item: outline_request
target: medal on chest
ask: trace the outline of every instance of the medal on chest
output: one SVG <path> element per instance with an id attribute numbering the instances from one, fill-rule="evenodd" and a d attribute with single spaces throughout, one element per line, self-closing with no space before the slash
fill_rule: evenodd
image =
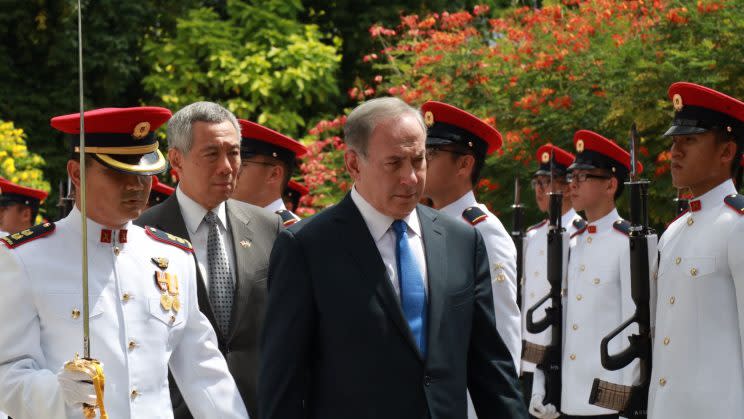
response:
<path id="1" fill-rule="evenodd" d="M 168 312 L 172 311 L 177 314 L 181 307 L 179 296 L 179 287 L 177 275 L 166 271 L 168 267 L 168 259 L 164 258 L 151 258 L 152 262 L 160 269 L 155 271 L 155 284 L 161 292 L 160 303 L 163 310 Z"/>

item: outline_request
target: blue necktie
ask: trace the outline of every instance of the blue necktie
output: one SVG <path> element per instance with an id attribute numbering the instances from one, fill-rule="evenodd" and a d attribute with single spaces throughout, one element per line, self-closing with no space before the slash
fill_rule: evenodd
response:
<path id="1" fill-rule="evenodd" d="M 404 220 L 395 220 L 392 225 L 396 235 L 396 254 L 400 288 L 400 295 L 402 310 L 420 350 L 423 357 L 426 358 L 426 341 L 427 317 L 426 296 L 422 274 L 407 240 L 407 226 Z"/>

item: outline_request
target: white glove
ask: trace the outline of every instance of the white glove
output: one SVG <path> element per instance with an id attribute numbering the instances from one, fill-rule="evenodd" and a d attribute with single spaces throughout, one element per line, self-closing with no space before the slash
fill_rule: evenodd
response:
<path id="1" fill-rule="evenodd" d="M 543 400 L 544 396 L 540 395 L 534 395 L 530 401 L 529 412 L 532 415 L 540 419 L 557 419 L 560 415 L 555 406 L 551 404 L 544 405 Z"/>
<path id="2" fill-rule="evenodd" d="M 68 406 L 73 406 L 80 405 L 84 403 L 93 406 L 97 405 L 97 400 L 95 390 L 90 376 L 84 372 L 67 370 L 63 367 L 57 372 L 57 378 L 60 388 L 62 397 Z"/>

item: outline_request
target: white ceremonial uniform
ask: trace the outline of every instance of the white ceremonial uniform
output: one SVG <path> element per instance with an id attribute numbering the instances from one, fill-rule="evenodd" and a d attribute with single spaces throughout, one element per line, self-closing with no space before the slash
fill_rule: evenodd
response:
<path id="1" fill-rule="evenodd" d="M 547 219 L 527 230 L 524 237 L 522 291 L 522 336 L 525 341 L 543 346 L 549 345 L 551 337 L 550 328 L 538 334 L 529 333 L 526 328 L 526 312 L 551 291 L 547 276 L 547 237 L 549 224 Z M 582 219 L 572 207 L 561 218 L 561 224 L 569 236 L 574 234 L 578 229 L 574 222 Z M 522 372 L 534 372 L 536 367 L 534 363 L 523 360 L 521 362 Z M 543 312 L 543 308 L 551 307 L 550 300 L 542 305 L 540 309 L 536 311 L 535 320 L 540 320 L 543 316 L 536 314 Z M 567 267 L 567 260 L 563 260 L 563 266 Z"/>
<path id="2" fill-rule="evenodd" d="M 648 413 L 649 419 L 678 419 L 706 418 L 727 419 L 744 417 L 744 373 L 742 349 L 744 334 L 744 212 L 725 203 L 726 197 L 737 193 L 732 181 L 728 180 L 689 203 L 692 212 L 684 213 L 667 228 L 659 243 L 659 261 L 656 273 L 656 294 L 655 321 L 653 361 Z"/>
<path id="3" fill-rule="evenodd" d="M 130 222 L 126 225 L 125 239 L 118 230 L 107 230 L 88 219 L 88 237 L 91 355 L 102 362 L 105 375 L 105 406 L 111 418 L 173 418 L 168 379 L 169 366 L 194 418 L 248 418 L 247 412 L 223 357 L 218 350 L 216 336 L 209 322 L 199 310 L 197 300 L 195 262 L 191 253 L 170 244 L 161 243 Z M 68 217 L 57 223 L 55 231 L 12 249 L 0 245 L 0 290 L 0 318 L 7 319 L 0 331 L 0 407 L 15 419 L 62 418 L 83 418 L 82 409 L 67 406 L 62 398 L 56 374 L 65 362 L 82 352 L 81 229 L 80 212 L 74 208 Z M 161 292 L 156 279 L 156 272 L 169 273 L 177 278 L 180 310 L 165 310 L 161 305 Z M 168 268 L 159 268 L 150 258 L 168 258 Z"/>
<path id="4" fill-rule="evenodd" d="M 628 236 L 612 226 L 621 219 L 615 208 L 610 213 L 594 222 L 588 223 L 586 228 L 574 234 L 571 240 L 567 276 L 567 284 L 563 306 L 564 313 L 563 320 L 562 381 L 561 410 L 564 414 L 582 416 L 614 414 L 618 412 L 592 405 L 588 402 L 593 381 L 597 378 L 616 384 L 631 385 L 637 382 L 639 375 L 637 359 L 621 371 L 607 371 L 600 363 L 600 341 L 634 313 L 635 307 L 631 297 L 630 265 Z M 637 332 L 637 327 L 630 327 L 609 344 L 609 353 L 616 354 L 629 344 L 626 336 Z M 534 379 L 533 397 L 537 394 L 544 395 L 544 374 L 537 368 Z"/>
<path id="5" fill-rule="evenodd" d="M 489 261 L 494 302 L 494 307 L 497 329 L 512 357 L 518 376 L 521 356 L 521 317 L 517 303 L 516 254 L 516 248 L 511 237 L 499 219 L 489 211 L 485 205 L 479 204 L 476 200 L 473 192 L 469 191 L 456 201 L 440 209 L 442 213 L 466 223 L 470 224 L 463 216 L 463 212 L 470 207 L 478 207 L 488 216 L 484 221 L 477 223 L 474 227 L 480 231 L 485 243 Z M 477 418 L 472 401 L 468 393 L 468 417 L 472 419 Z"/>
<path id="6" fill-rule="evenodd" d="M 298 221 L 302 219 L 292 212 L 287 209 L 284 203 L 283 199 L 279 198 L 263 208 L 267 209 L 272 212 L 277 213 L 282 210 L 286 211 L 291 214 L 294 219 Z"/>

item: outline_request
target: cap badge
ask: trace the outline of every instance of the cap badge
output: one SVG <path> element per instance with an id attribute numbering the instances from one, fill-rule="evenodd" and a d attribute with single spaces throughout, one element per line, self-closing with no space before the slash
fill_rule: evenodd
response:
<path id="1" fill-rule="evenodd" d="M 674 94 L 672 100 L 675 111 L 680 111 L 682 110 L 684 106 L 682 98 L 680 94 Z"/>
<path id="2" fill-rule="evenodd" d="M 578 140 L 575 145 L 577 152 L 583 152 L 585 147 L 584 142 L 583 140 Z"/>
<path id="3" fill-rule="evenodd" d="M 434 116 L 432 112 L 430 111 L 426 111 L 424 115 L 424 121 L 427 127 L 431 127 L 434 123 Z"/>
<path id="4" fill-rule="evenodd" d="M 550 159 L 550 156 L 548 152 L 544 152 L 543 154 L 542 152 L 541 159 L 542 163 L 548 163 Z"/>
<path id="5" fill-rule="evenodd" d="M 144 138 L 149 133 L 150 129 L 150 123 L 146 121 L 144 121 L 137 124 L 134 129 L 132 135 L 133 138 L 138 140 Z"/>

